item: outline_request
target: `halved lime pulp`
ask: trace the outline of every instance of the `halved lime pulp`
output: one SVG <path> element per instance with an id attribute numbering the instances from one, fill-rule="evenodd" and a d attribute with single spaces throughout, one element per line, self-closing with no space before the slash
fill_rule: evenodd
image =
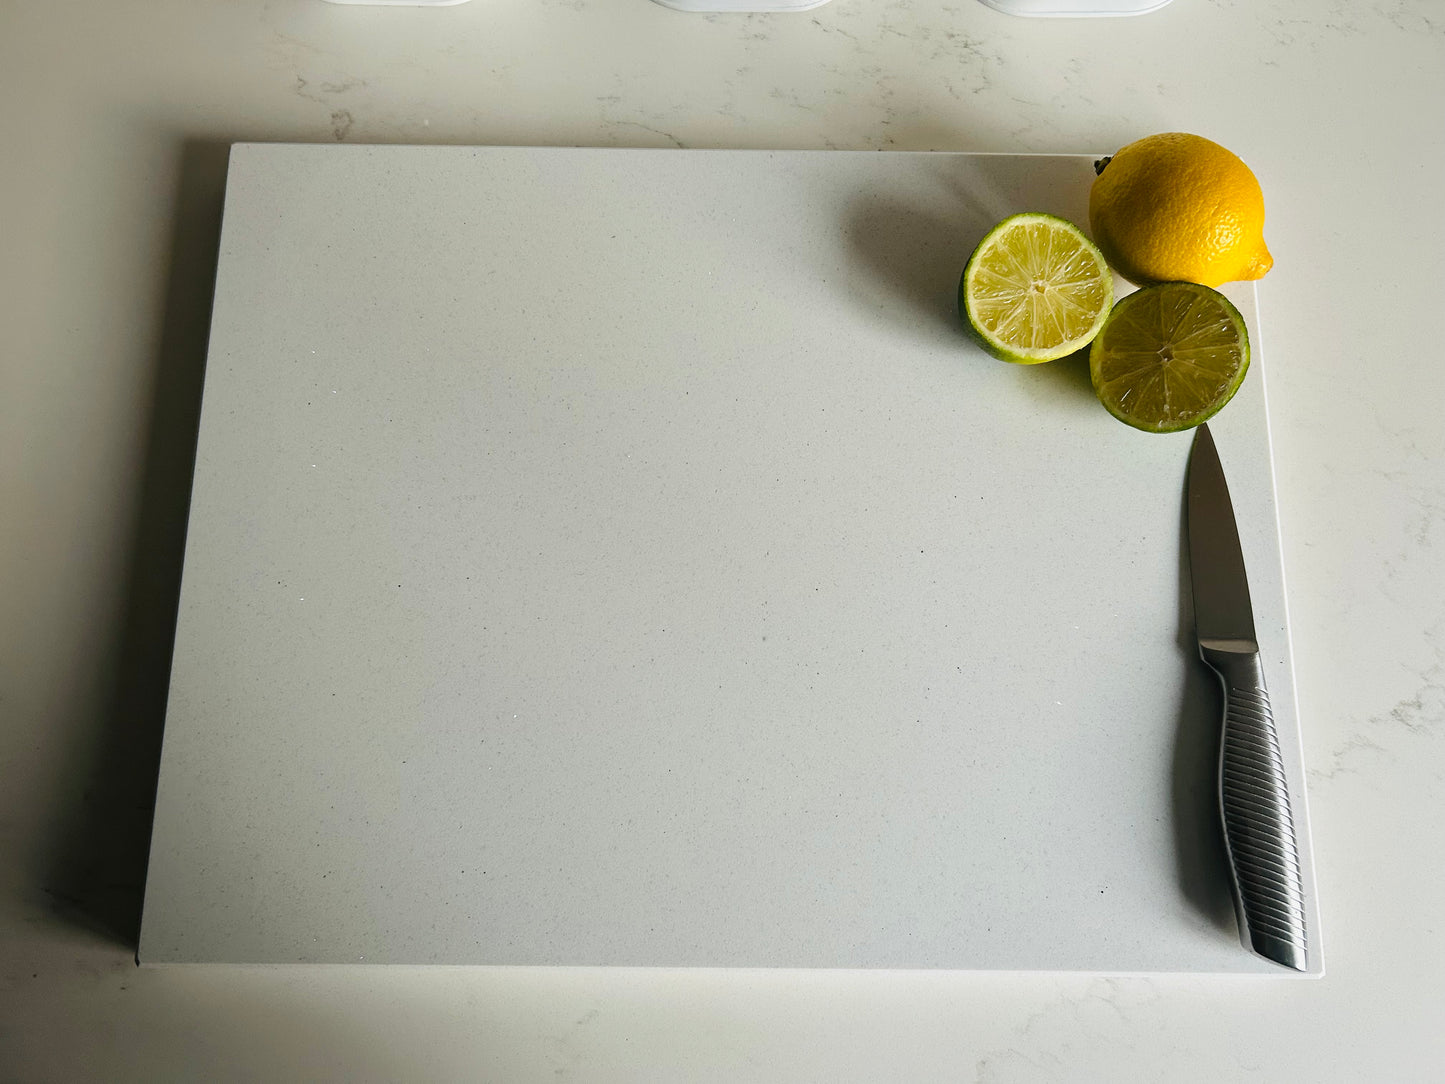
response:
<path id="1" fill-rule="evenodd" d="M 1248 369 L 1250 353 L 1247 329 L 1237 309 L 1220 292 L 1196 283 L 1174 282 L 1146 287 L 1121 299 L 1090 348 L 1091 379 L 1098 398 L 1115 417 L 1136 428 L 1151 432 L 1174 432 L 1195 427 L 1217 413 L 1235 395 Z"/>
<path id="2" fill-rule="evenodd" d="M 1103 255 L 1073 223 L 1045 213 L 1022 213 L 1006 218 L 985 236 L 968 261 L 959 286 L 960 307 L 967 322 L 992 355 L 1013 363 L 1038 363 L 1064 357 L 1089 345 L 1104 324 L 1113 300 L 1113 279 Z"/>

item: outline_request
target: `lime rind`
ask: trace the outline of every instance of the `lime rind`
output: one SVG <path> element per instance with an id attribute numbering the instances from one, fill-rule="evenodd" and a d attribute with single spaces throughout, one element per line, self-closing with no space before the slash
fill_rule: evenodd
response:
<path id="1" fill-rule="evenodd" d="M 971 255 L 959 283 L 959 305 L 962 317 L 989 354 L 1015 364 L 1035 364 L 1065 357 L 1089 345 L 1110 314 L 1113 298 L 1113 277 L 1102 254 L 1074 223 L 1047 213 L 1029 212 L 1010 216 L 991 229 Z"/>
<path id="2" fill-rule="evenodd" d="M 1091 382 L 1101 403 L 1116 419 L 1145 432 L 1168 433 L 1191 429 L 1215 416 L 1237 394 L 1250 365 L 1250 344 L 1245 320 L 1227 297 L 1212 288 L 1191 282 L 1172 282 L 1147 286 L 1119 300 L 1090 348 Z"/>

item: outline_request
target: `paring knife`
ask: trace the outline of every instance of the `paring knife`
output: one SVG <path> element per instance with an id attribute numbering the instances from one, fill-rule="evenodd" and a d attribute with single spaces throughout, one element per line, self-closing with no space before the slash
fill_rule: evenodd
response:
<path id="1" fill-rule="evenodd" d="M 1299 970 L 1307 969 L 1307 937 L 1300 866 L 1287 783 L 1261 665 L 1244 562 L 1228 488 L 1211 434 L 1205 425 L 1198 426 L 1189 461 L 1187 492 L 1187 533 L 1197 637 L 1202 658 L 1221 678 L 1226 696 L 1220 762 L 1219 798 L 1241 939 L 1245 947 L 1274 962 Z"/>

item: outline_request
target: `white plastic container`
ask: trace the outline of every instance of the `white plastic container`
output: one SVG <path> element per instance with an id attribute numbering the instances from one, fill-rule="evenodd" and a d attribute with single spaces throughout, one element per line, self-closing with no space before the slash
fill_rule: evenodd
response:
<path id="1" fill-rule="evenodd" d="M 326 2 L 338 4 L 394 6 L 453 6 L 468 2 L 468 0 L 326 0 Z"/>
<path id="2" fill-rule="evenodd" d="M 1117 16 L 1144 14 L 1164 7 L 1171 0 L 980 0 L 986 5 L 1009 14 L 1028 17 L 1084 17 Z M 821 6 L 829 0 L 654 0 L 663 5 L 677 10 L 697 12 L 768 12 L 805 11 Z M 333 2 L 407 2 L 407 0 L 333 0 Z"/>
<path id="3" fill-rule="evenodd" d="M 1136 15 L 1157 10 L 1168 4 L 1171 0 L 981 0 L 985 5 L 1009 14 L 1028 17 L 1094 17 Z"/>
<path id="4" fill-rule="evenodd" d="M 809 10 L 824 5 L 829 0 L 656 0 L 656 2 L 677 10 L 697 12 L 796 12 Z"/>

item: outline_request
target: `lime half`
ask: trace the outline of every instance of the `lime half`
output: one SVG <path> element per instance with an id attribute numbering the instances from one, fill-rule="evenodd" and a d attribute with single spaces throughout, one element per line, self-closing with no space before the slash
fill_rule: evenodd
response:
<path id="1" fill-rule="evenodd" d="M 1244 321 L 1235 307 L 1221 294 L 1209 287 L 1184 281 L 1148 286 L 1121 299 L 1090 348 L 1091 379 L 1098 398 L 1115 417 L 1138 429 L 1158 433 L 1179 431 L 1197 426 L 1217 413 L 1235 395 L 1249 366 L 1249 341 Z"/>
<path id="2" fill-rule="evenodd" d="M 966 321 L 992 355 L 1008 362 L 1029 364 L 1054 360 L 1080 350 L 1092 341 L 1108 316 L 1113 298 L 1112 276 L 1102 254 L 1073 223 L 1044 213 L 1023 213 L 1004 219 L 982 240 L 967 263 L 959 287 L 960 308 Z"/>

